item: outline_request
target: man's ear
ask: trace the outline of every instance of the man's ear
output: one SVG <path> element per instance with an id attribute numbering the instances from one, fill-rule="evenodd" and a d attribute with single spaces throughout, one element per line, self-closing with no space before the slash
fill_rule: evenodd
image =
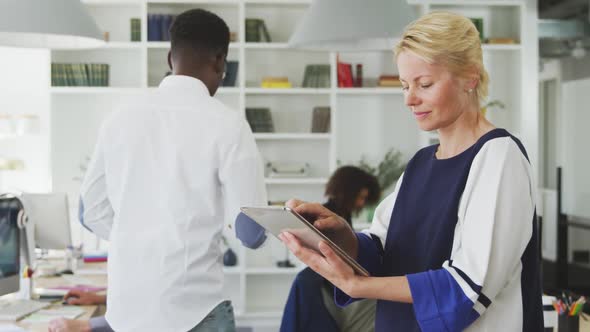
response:
<path id="1" fill-rule="evenodd" d="M 226 55 L 222 53 L 218 53 L 215 55 L 214 62 L 215 72 L 220 75 L 224 72 L 225 68 L 225 63 Z"/>
<path id="2" fill-rule="evenodd" d="M 172 58 L 171 49 L 168 53 L 167 59 L 170 70 L 173 71 L 172 60 Z"/>

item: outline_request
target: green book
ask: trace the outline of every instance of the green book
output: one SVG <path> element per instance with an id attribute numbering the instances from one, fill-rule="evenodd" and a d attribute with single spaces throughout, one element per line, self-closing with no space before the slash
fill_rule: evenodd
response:
<path id="1" fill-rule="evenodd" d="M 245 23 L 245 34 L 246 42 L 260 42 L 261 40 L 261 36 L 259 27 L 260 19 L 248 18 L 246 18 Z"/>
<path id="2" fill-rule="evenodd" d="M 141 20 L 138 18 L 132 18 L 130 19 L 131 37 L 131 41 L 136 42 L 141 41 Z"/>
<path id="3" fill-rule="evenodd" d="M 250 125 L 253 132 L 274 132 L 274 127 L 271 113 L 269 108 L 246 108 L 246 116 L 247 120 Z"/>
<path id="4" fill-rule="evenodd" d="M 51 63 L 51 86 L 56 86 L 56 65 L 55 63 Z"/>
<path id="5" fill-rule="evenodd" d="M 107 64 L 103 64 L 104 76 L 103 85 L 101 85 L 105 87 L 109 86 L 109 78 L 110 80 L 109 73 L 109 65 Z"/>

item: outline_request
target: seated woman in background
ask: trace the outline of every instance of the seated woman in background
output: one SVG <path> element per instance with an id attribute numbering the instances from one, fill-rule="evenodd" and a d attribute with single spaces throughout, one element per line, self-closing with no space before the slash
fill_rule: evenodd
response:
<path id="1" fill-rule="evenodd" d="M 337 331 L 373 331 L 376 304 L 374 300 L 357 301 L 353 306 L 342 308 L 336 306 L 333 300 L 333 285 L 310 268 L 305 268 L 295 277 L 284 311 L 280 331 L 284 332 L 299 331 L 320 331 L 324 332 Z M 352 226 L 352 216 L 357 213 L 366 205 L 373 205 L 377 203 L 380 197 L 380 187 L 376 178 L 359 168 L 352 166 L 343 166 L 335 171 L 327 183 L 325 194 L 328 200 L 323 206 L 341 216 Z"/>

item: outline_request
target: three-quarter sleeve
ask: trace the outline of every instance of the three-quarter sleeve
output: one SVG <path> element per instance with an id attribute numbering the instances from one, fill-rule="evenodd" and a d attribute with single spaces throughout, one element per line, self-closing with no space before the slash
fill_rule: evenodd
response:
<path id="1" fill-rule="evenodd" d="M 514 278 L 519 278 L 522 267 L 521 258 L 532 236 L 534 212 L 534 187 L 529 163 L 516 144 L 509 137 L 497 140 L 494 144 L 485 144 L 473 161 L 459 207 L 458 220 L 455 230 L 451 258 L 443 263 L 440 269 L 407 275 L 412 295 L 415 315 L 422 331 L 460 331 L 468 327 L 478 319 L 489 307 L 503 288 Z"/>

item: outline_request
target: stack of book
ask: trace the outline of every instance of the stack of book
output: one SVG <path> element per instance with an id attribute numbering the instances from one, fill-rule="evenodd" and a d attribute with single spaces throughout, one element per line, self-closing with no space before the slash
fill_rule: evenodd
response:
<path id="1" fill-rule="evenodd" d="M 253 18 L 246 18 L 245 22 L 246 42 L 271 42 L 271 38 L 267 28 L 264 21 L 265 20 Z"/>
<path id="2" fill-rule="evenodd" d="M 169 29 L 176 15 L 148 14 L 148 41 L 170 41 Z"/>
<path id="3" fill-rule="evenodd" d="M 236 61 L 228 61 L 226 65 L 225 74 L 225 76 L 222 83 L 222 86 L 227 87 L 234 87 L 236 84 L 237 75 L 238 71 L 239 63 Z"/>
<path id="4" fill-rule="evenodd" d="M 138 18 L 132 18 L 130 19 L 131 37 L 131 41 L 136 42 L 141 41 L 141 20 Z"/>
<path id="5" fill-rule="evenodd" d="M 52 86 L 109 86 L 109 64 L 98 64 L 90 63 L 92 64 L 76 63 L 51 63 L 51 78 Z"/>
<path id="6" fill-rule="evenodd" d="M 321 106 L 323 107 L 314 107 L 313 111 L 312 120 L 312 126 L 311 133 L 328 133 L 330 130 L 330 107 Z"/>
<path id="7" fill-rule="evenodd" d="M 258 133 L 263 133 L 274 132 L 274 127 L 271 113 L 269 108 L 246 108 L 246 118 L 253 132 Z"/>
<path id="8" fill-rule="evenodd" d="M 264 77 L 261 84 L 261 87 L 266 88 L 291 88 L 292 86 L 287 77 Z"/>
<path id="9" fill-rule="evenodd" d="M 381 75 L 379 78 L 378 82 L 378 86 L 381 87 L 401 87 L 402 85 L 398 75 Z"/>
<path id="10" fill-rule="evenodd" d="M 330 65 L 319 64 L 317 65 L 306 65 L 305 72 L 302 86 L 306 88 L 330 88 Z"/>
<path id="11" fill-rule="evenodd" d="M 352 66 L 350 63 L 346 63 L 338 61 L 337 64 L 337 71 L 338 87 L 342 88 L 343 87 L 353 87 L 354 85 L 354 81 L 352 71 Z"/>

